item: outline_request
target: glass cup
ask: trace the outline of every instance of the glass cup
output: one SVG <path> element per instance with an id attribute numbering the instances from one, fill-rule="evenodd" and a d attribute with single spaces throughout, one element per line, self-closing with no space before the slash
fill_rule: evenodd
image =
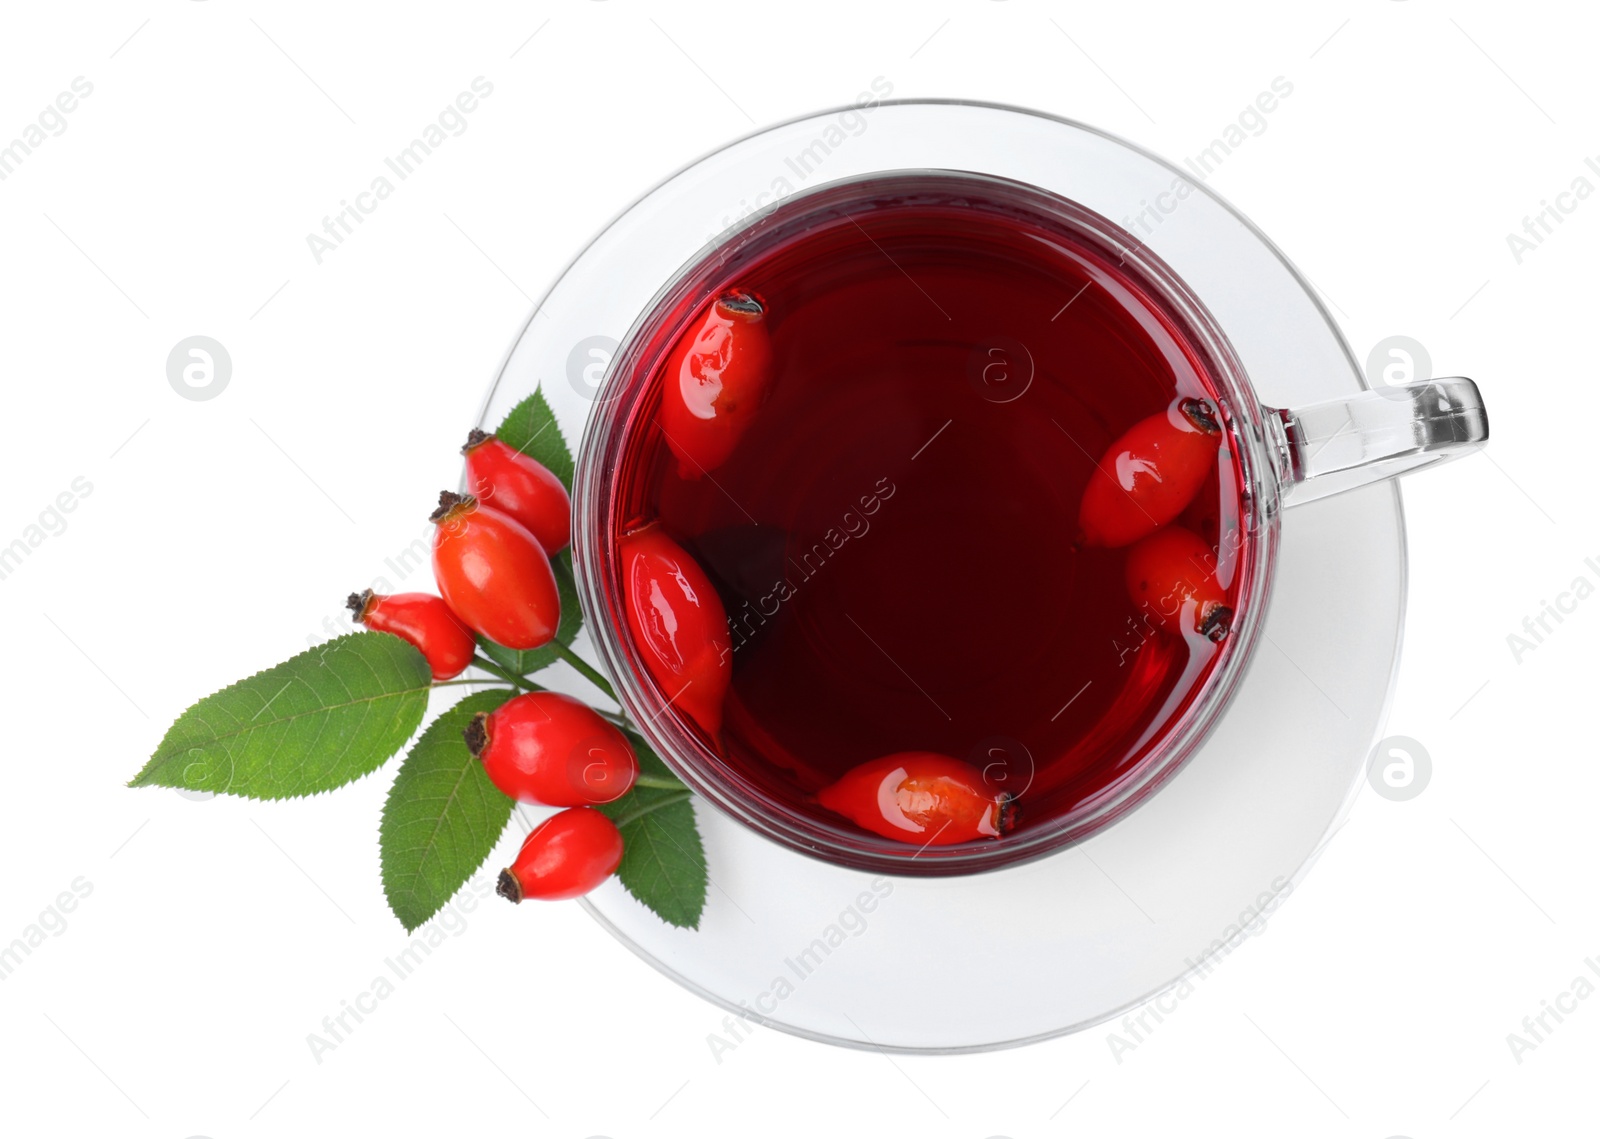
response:
<path id="1" fill-rule="evenodd" d="M 1488 438 L 1487 418 L 1477 387 L 1466 378 L 1425 379 L 1295 409 L 1264 405 L 1223 326 L 1189 285 L 1140 237 L 1075 201 L 999 172 L 885 167 L 782 197 L 711 240 L 661 286 L 619 345 L 595 397 L 577 457 L 574 493 L 574 565 L 595 645 L 612 675 L 623 707 L 669 766 L 700 796 L 755 832 L 800 853 L 856 869 L 911 876 L 967 874 L 1053 854 L 1096 833 L 1153 794 L 1195 753 L 1226 709 L 1257 647 L 1270 596 L 1284 509 L 1468 453 Z M 985 202 L 1027 212 L 1120 262 L 1167 314 L 1202 361 L 1221 399 L 1223 416 L 1242 474 L 1235 622 L 1218 660 L 1182 714 L 1166 724 L 1126 772 L 1101 794 L 997 841 L 919 849 L 804 813 L 726 765 L 666 704 L 628 635 L 615 550 L 617 523 L 627 513 L 618 476 L 642 396 L 679 334 L 683 317 L 709 301 L 718 283 L 817 222 L 895 189 L 981 195 Z"/>

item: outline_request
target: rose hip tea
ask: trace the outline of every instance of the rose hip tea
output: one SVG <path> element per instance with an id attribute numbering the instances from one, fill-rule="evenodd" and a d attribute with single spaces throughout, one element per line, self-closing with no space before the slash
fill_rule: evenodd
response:
<path id="1" fill-rule="evenodd" d="M 754 230 L 700 287 L 658 323 L 648 383 L 640 387 L 616 481 L 617 560 L 633 646 L 664 704 L 715 753 L 730 779 L 819 822 L 916 846 L 994 842 L 1112 797 L 1180 721 L 1226 648 L 1251 547 L 1241 536 L 1241 478 L 1229 434 L 1228 409 L 1208 374 L 1207 357 L 1151 285 L 1134 274 L 1123 249 L 979 181 L 952 175 L 910 175 L 858 185 L 796 226 Z"/>

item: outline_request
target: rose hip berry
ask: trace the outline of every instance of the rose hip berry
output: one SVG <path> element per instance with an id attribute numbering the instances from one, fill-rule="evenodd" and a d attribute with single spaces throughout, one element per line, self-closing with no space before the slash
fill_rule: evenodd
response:
<path id="1" fill-rule="evenodd" d="M 621 731 L 585 704 L 556 692 L 531 692 L 516 697 L 489 713 L 476 714 L 463 734 L 471 753 L 482 761 L 491 782 L 505 794 L 520 801 L 562 807 L 611 802 L 632 788 L 639 772 L 635 751 Z"/>
<path id="2" fill-rule="evenodd" d="M 726 461 L 763 402 L 772 382 L 773 356 L 764 303 L 752 293 L 730 290 L 714 300 L 701 323 L 676 346 L 667 365 L 658 421 L 683 478 L 697 479 Z"/>
<path id="3" fill-rule="evenodd" d="M 918 845 L 946 845 L 1002 836 L 1014 826 L 1016 813 L 1012 796 L 988 787 L 979 769 L 967 763 L 938 753 L 908 750 L 865 762 L 817 793 L 818 803 L 877 835 Z"/>
<path id="4" fill-rule="evenodd" d="M 1222 433 L 1215 410 L 1208 401 L 1194 398 L 1177 399 L 1169 408 L 1136 423 L 1110 446 L 1097 464 L 1084 491 L 1079 517 L 1081 540 L 1088 546 L 1123 547 L 1171 522 L 1190 504 L 1218 461 Z"/>
<path id="5" fill-rule="evenodd" d="M 1227 592 L 1217 578 L 1215 554 L 1198 535 L 1179 526 L 1169 526 L 1139 541 L 1128 551 L 1125 572 L 1129 597 L 1168 632 L 1188 638 L 1198 634 L 1216 643 L 1224 639 L 1230 630 L 1234 611 L 1227 605 Z"/>
<path id="6" fill-rule="evenodd" d="M 654 522 L 621 538 L 618 551 L 628 625 L 646 666 L 667 702 L 687 715 L 715 740 L 721 733 L 723 701 L 731 678 L 731 643 L 723 604 L 701 567 Z"/>
<path id="7" fill-rule="evenodd" d="M 463 449 L 469 492 L 479 501 L 510 516 L 530 531 L 548 555 L 554 555 L 569 544 L 571 531 L 571 502 L 565 487 L 553 473 L 535 460 L 503 442 L 496 436 L 473 428 Z"/>
<path id="8" fill-rule="evenodd" d="M 470 629 L 510 649 L 525 650 L 541 646 L 555 637 L 560 615 L 559 593 L 547 556 L 534 535 L 511 517 L 479 503 L 475 498 L 444 492 L 430 520 L 437 524 L 432 561 L 436 583 L 449 607 Z"/>
<path id="9" fill-rule="evenodd" d="M 398 635 L 420 650 L 429 663 L 434 681 L 453 679 L 466 669 L 476 650 L 476 642 L 472 633 L 455 615 L 440 597 L 419 592 L 380 596 L 369 589 L 359 593 L 350 594 L 346 603 L 355 621 L 373 630 Z"/>
<path id="10" fill-rule="evenodd" d="M 513 865 L 500 873 L 496 893 L 517 904 L 526 898 L 561 900 L 578 897 L 594 889 L 616 870 L 623 856 L 623 839 L 617 827 L 601 812 L 587 806 L 566 809 L 539 824 L 525 839 Z"/>

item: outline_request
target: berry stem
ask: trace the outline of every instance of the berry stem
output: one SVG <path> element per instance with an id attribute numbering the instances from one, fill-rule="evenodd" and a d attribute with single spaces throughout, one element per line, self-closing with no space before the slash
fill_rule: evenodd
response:
<path id="1" fill-rule="evenodd" d="M 499 666 L 481 654 L 473 656 L 472 664 L 481 669 L 527 692 L 545 691 L 544 688 Z"/>
<path id="2" fill-rule="evenodd" d="M 557 640 L 553 640 L 548 644 L 557 657 L 571 666 L 614 702 L 620 703 L 613 688 L 605 676 L 571 650 L 569 646 Z"/>
<path id="3" fill-rule="evenodd" d="M 622 814 L 612 821 L 620 827 L 654 811 L 670 805 L 688 800 L 691 796 L 691 792 L 686 788 L 680 793 L 676 793 L 663 796 L 632 811 Z"/>
<path id="4" fill-rule="evenodd" d="M 474 656 L 472 663 L 480 669 L 525 691 L 547 691 L 544 687 L 499 666 L 481 654 Z M 596 713 L 622 730 L 639 746 L 648 748 L 647 742 L 624 714 L 595 709 Z M 480 681 L 468 679 L 443 683 L 452 684 L 484 683 Z M 598 682 L 604 680 L 597 672 L 593 678 Z M 574 655 L 570 658 L 582 665 L 582 660 Z M 605 689 L 610 696 L 610 690 L 608 685 Z M 559 647 L 569 653 L 565 646 Z M 555 645 L 560 643 L 550 642 Z"/>
<path id="5" fill-rule="evenodd" d="M 641 774 L 635 779 L 635 786 L 667 790 L 686 790 L 685 785 L 679 780 L 673 777 L 654 776 Z"/>
<path id="6" fill-rule="evenodd" d="M 476 685 L 490 687 L 500 687 L 480 678 L 462 678 L 445 681 L 434 682 L 431 687 L 436 688 L 465 685 Z"/>
<path id="7" fill-rule="evenodd" d="M 638 730 L 624 720 L 619 726 L 638 752 L 648 756 L 659 764 L 663 762 L 648 742 Z M 636 780 L 636 785 L 664 789 L 676 790 L 686 786 L 673 775 L 655 776 L 640 774 Z"/>
<path id="8" fill-rule="evenodd" d="M 642 738 L 628 719 L 625 714 L 608 712 L 598 709 L 594 709 L 601 717 L 616 726 L 626 734 L 637 741 L 642 742 Z"/>

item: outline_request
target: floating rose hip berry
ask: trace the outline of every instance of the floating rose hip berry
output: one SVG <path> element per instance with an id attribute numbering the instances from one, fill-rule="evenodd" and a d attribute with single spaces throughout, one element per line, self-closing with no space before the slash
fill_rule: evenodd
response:
<path id="1" fill-rule="evenodd" d="M 1227 605 L 1227 592 L 1217 578 L 1215 553 L 1196 534 L 1178 526 L 1169 526 L 1142 539 L 1128 550 L 1125 574 L 1129 597 L 1169 633 L 1186 637 L 1199 634 L 1216 643 L 1224 639 L 1230 630 L 1234 611 Z"/>
<path id="2" fill-rule="evenodd" d="M 477 713 L 463 734 L 471 753 L 480 759 L 490 780 L 507 796 L 523 801 L 561 807 L 610 802 L 630 790 L 638 776 L 636 753 L 622 732 L 585 704 L 556 692 L 531 692 L 516 697 L 489 713 Z"/>
<path id="3" fill-rule="evenodd" d="M 863 763 L 817 793 L 818 803 L 876 834 L 918 845 L 945 845 L 1001 836 L 1014 827 L 1016 811 L 1011 795 L 988 788 L 980 771 L 974 766 L 939 753 L 912 751 L 892 754 Z"/>
<path id="4" fill-rule="evenodd" d="M 1086 486 L 1079 514 L 1080 539 L 1088 546 L 1123 547 L 1171 522 L 1188 506 L 1217 462 L 1222 434 L 1214 407 L 1204 399 L 1186 398 L 1175 401 L 1170 407 L 1133 425 L 1107 449 Z"/>
<path id="5" fill-rule="evenodd" d="M 571 503 L 566 489 L 555 475 L 537 461 L 506 444 L 494 435 L 473 428 L 463 449 L 469 491 L 479 502 L 510 516 L 530 531 L 548 555 L 554 555 L 569 544 L 571 529 Z"/>
<path id="6" fill-rule="evenodd" d="M 433 566 L 436 583 L 449 607 L 470 629 L 510 649 L 526 650 L 543 645 L 554 637 L 560 618 L 559 593 L 548 559 L 538 541 L 527 529 L 507 515 L 479 503 L 472 497 L 442 492 L 438 509 L 429 517 L 438 525 L 434 539 Z"/>
<path id="7" fill-rule="evenodd" d="M 683 337 L 668 360 L 658 421 L 683 478 L 697 479 L 726 461 L 760 407 L 772 383 L 773 359 L 764 303 L 752 293 L 731 290 L 715 300 L 699 325 Z"/>
<path id="8" fill-rule="evenodd" d="M 724 606 L 704 572 L 692 557 L 665 534 L 657 522 L 622 537 L 618 550 L 628 624 L 646 666 L 666 701 L 686 714 L 715 740 L 721 731 L 723 702 L 731 676 L 731 645 Z"/>
<path id="9" fill-rule="evenodd" d="M 541 823 L 527 836 L 512 866 L 500 872 L 496 893 L 515 903 L 529 898 L 560 900 L 578 897 L 594 889 L 616 870 L 623 856 L 623 840 L 620 832 L 610 819 L 591 807 L 577 807 L 564 810 Z"/>
<path id="10" fill-rule="evenodd" d="M 476 652 L 476 642 L 472 633 L 455 615 L 440 597 L 420 592 L 380 596 L 369 589 L 359 593 L 350 593 L 347 603 L 354 620 L 373 630 L 398 635 L 420 650 L 428 661 L 435 681 L 452 679 L 465 670 Z"/>

